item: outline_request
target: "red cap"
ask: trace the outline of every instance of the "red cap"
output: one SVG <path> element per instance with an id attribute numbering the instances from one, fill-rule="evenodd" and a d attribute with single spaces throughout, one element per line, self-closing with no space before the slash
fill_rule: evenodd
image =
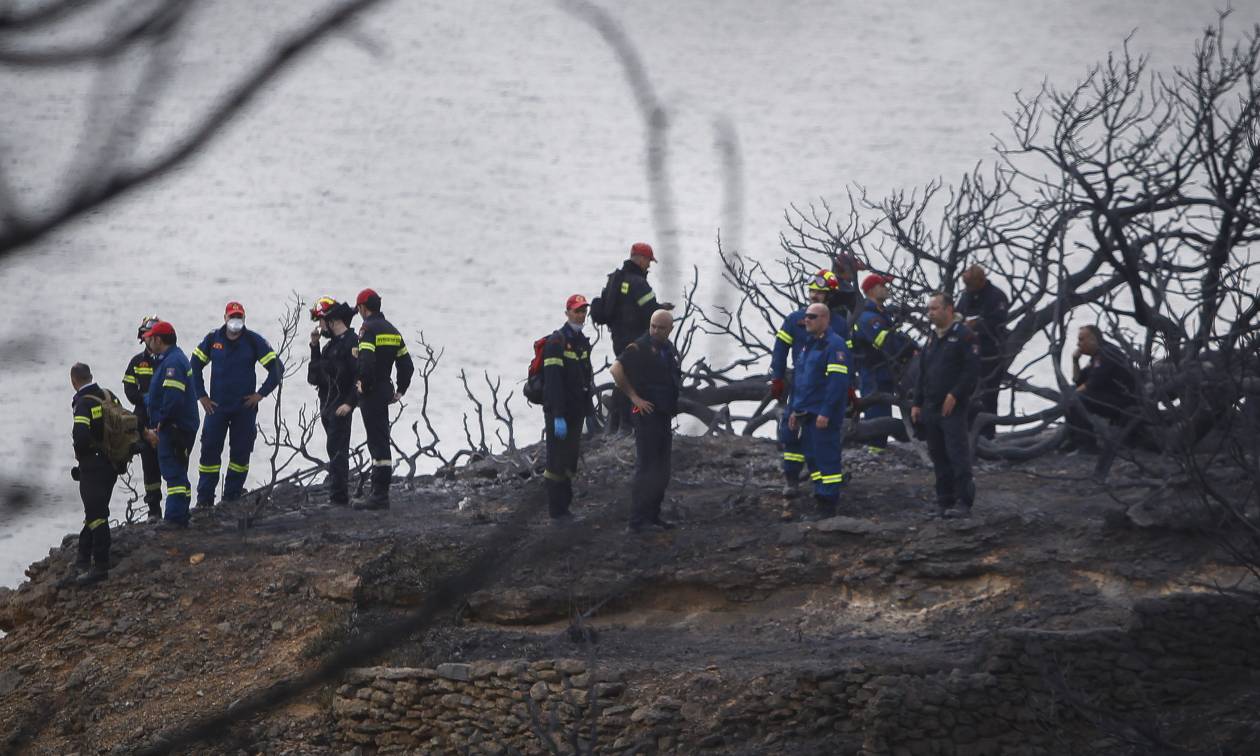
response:
<path id="1" fill-rule="evenodd" d="M 379 299 L 379 295 L 371 288 L 366 288 L 359 292 L 356 298 L 356 306 L 363 305 L 367 302 L 369 298 L 375 297 Z"/>
<path id="2" fill-rule="evenodd" d="M 168 322 L 158 320 L 149 329 L 142 334 L 141 338 L 147 338 L 159 335 L 175 335 L 175 330 L 172 324 Z"/>
<path id="3" fill-rule="evenodd" d="M 896 279 L 892 276 L 873 273 L 866 276 L 861 283 L 861 289 L 864 294 L 869 292 L 873 288 L 878 285 L 891 283 Z"/>
<path id="4" fill-rule="evenodd" d="M 236 315 L 243 318 L 245 315 L 245 311 L 241 303 L 234 301 L 230 301 L 225 308 L 225 317 L 229 317 Z"/>
<path id="5" fill-rule="evenodd" d="M 640 255 L 645 257 L 652 261 L 656 260 L 652 247 L 648 244 L 643 242 L 638 242 L 633 244 L 630 251 L 631 255 Z"/>
<path id="6" fill-rule="evenodd" d="M 583 295 L 579 294 L 573 294 L 566 301 L 566 311 L 573 310 L 583 307 L 588 307 L 589 303 Z"/>

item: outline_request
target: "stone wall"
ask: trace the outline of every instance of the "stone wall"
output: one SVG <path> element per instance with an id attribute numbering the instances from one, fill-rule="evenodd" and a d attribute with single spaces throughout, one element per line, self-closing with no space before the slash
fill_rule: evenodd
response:
<path id="1" fill-rule="evenodd" d="M 736 681 L 706 670 L 665 678 L 650 670 L 626 673 L 599 672 L 576 660 L 443 664 L 434 669 L 367 669 L 354 671 L 336 692 L 333 707 L 342 740 L 367 752 L 444 751 L 545 753 L 540 736 L 552 737 L 567 753 L 566 740 L 578 733 L 585 743 L 594 732 L 599 752 L 690 752 L 700 750 L 806 750 L 814 746 L 832 753 L 965 756 L 1115 751 L 1117 745 L 1080 715 L 1081 707 L 1123 720 L 1181 704 L 1191 695 L 1252 677 L 1260 670 L 1260 604 L 1211 594 L 1189 594 L 1138 603 L 1131 627 L 1069 632 L 1008 629 L 990 639 L 984 652 L 973 663 L 871 658 Z"/>

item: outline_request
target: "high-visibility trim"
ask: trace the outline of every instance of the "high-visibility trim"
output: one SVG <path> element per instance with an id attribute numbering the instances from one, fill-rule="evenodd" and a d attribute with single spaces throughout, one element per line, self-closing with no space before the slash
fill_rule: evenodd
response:
<path id="1" fill-rule="evenodd" d="M 552 366 L 563 367 L 564 362 L 562 358 L 556 358 L 545 358 L 543 362 L 544 367 L 548 366 Z"/>
<path id="2" fill-rule="evenodd" d="M 200 473 L 213 474 L 218 474 L 221 470 L 221 465 L 218 464 L 214 465 L 206 465 L 198 464 L 198 470 Z"/>
<path id="3" fill-rule="evenodd" d="M 103 408 L 99 405 L 90 408 L 91 418 L 94 419 L 100 419 L 103 414 Z"/>
<path id="4" fill-rule="evenodd" d="M 148 492 L 160 491 L 162 483 L 158 482 L 159 483 L 151 483 L 145 485 L 145 491 Z"/>
<path id="5" fill-rule="evenodd" d="M 844 473 L 828 475 L 819 476 L 822 484 L 835 484 L 842 483 L 844 479 Z"/>
<path id="6" fill-rule="evenodd" d="M 167 491 L 168 497 L 179 495 L 189 495 L 191 492 L 189 486 L 168 486 Z"/>
<path id="7" fill-rule="evenodd" d="M 401 357 L 405 356 L 409 354 L 408 348 L 404 345 L 397 351 L 396 356 Z"/>
<path id="8" fill-rule="evenodd" d="M 192 357 L 199 359 L 204 363 L 209 363 L 209 359 L 205 353 L 198 347 L 193 349 L 192 353 Z"/>
<path id="9" fill-rule="evenodd" d="M 124 383 L 137 384 L 137 379 L 132 375 L 127 375 L 122 378 Z"/>
<path id="10" fill-rule="evenodd" d="M 359 344 L 359 349 L 362 351 L 370 351 L 374 352 L 376 348 L 375 344 L 371 342 L 365 341 L 360 341 Z"/>
<path id="11" fill-rule="evenodd" d="M 165 379 L 162 384 L 164 388 L 175 388 L 185 392 L 186 388 L 184 383 L 175 379 Z"/>
<path id="12" fill-rule="evenodd" d="M 375 335 L 375 346 L 393 346 L 397 347 L 402 345 L 402 336 L 399 334 L 394 334 L 383 333 Z"/>
<path id="13" fill-rule="evenodd" d="M 849 374 L 849 369 L 847 365 L 836 363 L 829 363 L 826 368 L 826 373 L 831 374 L 829 373 Z"/>
<path id="14" fill-rule="evenodd" d="M 154 369 L 150 367 L 137 367 L 132 370 L 137 375 L 154 375 Z"/>
<path id="15" fill-rule="evenodd" d="M 624 295 L 625 294 L 629 293 L 630 285 L 628 282 L 622 282 L 620 286 L 620 293 Z"/>
<path id="16" fill-rule="evenodd" d="M 562 482 L 568 480 L 569 476 L 564 473 L 555 473 L 551 471 L 544 471 L 544 479 Z"/>
<path id="17" fill-rule="evenodd" d="M 381 460 L 373 459 L 373 466 L 392 466 L 392 459 L 379 459 Z"/>
<path id="18" fill-rule="evenodd" d="M 638 306 L 642 306 L 651 300 L 655 299 L 655 293 L 651 291 L 648 292 L 635 301 Z"/>
<path id="19" fill-rule="evenodd" d="M 243 464 L 245 465 L 229 462 L 228 467 L 230 472 L 244 473 L 248 472 L 249 468 L 249 464 Z"/>
<path id="20" fill-rule="evenodd" d="M 782 341 L 789 346 L 793 345 L 794 341 L 794 337 L 785 331 L 783 330 L 778 330 L 776 334 L 777 338 Z"/>
<path id="21" fill-rule="evenodd" d="M 873 342 L 873 346 L 876 348 L 882 348 L 884 342 L 889 334 L 889 330 L 880 331 L 876 336 Z"/>
<path id="22" fill-rule="evenodd" d="M 102 525 L 107 525 L 108 520 L 103 518 L 99 518 L 87 522 L 86 527 L 90 530 L 94 530 Z"/>
<path id="23" fill-rule="evenodd" d="M 791 462 L 805 462 L 805 455 L 801 453 L 784 452 L 783 457 L 784 461 Z"/>
<path id="24" fill-rule="evenodd" d="M 271 351 L 259 358 L 259 362 L 263 367 L 267 366 L 271 362 L 278 358 L 274 351 Z"/>
<path id="25" fill-rule="evenodd" d="M 852 339 L 847 339 L 846 341 L 846 345 L 851 351 L 854 347 L 854 345 Z"/>
<path id="26" fill-rule="evenodd" d="M 76 415 L 74 418 L 74 423 L 78 424 L 82 424 L 90 426 L 91 422 L 89 416 L 83 416 Z"/>
<path id="27" fill-rule="evenodd" d="M 820 472 L 816 471 L 812 471 L 810 477 L 812 481 L 816 481 L 820 480 L 822 476 Z"/>

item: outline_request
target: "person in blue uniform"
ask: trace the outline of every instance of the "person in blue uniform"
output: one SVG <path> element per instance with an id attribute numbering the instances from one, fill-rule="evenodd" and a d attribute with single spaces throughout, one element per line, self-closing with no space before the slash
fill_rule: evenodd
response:
<path id="1" fill-rule="evenodd" d="M 892 396 L 896 390 L 896 379 L 893 368 L 906 351 L 914 349 L 914 342 L 899 331 L 894 314 L 884 306 L 890 295 L 888 285 L 895 280 L 892 276 L 871 273 L 863 279 L 861 287 L 866 299 L 851 328 L 851 339 L 859 370 L 861 396 L 865 398 L 878 394 Z M 867 404 L 862 417 L 868 420 L 892 417 L 892 402 L 881 401 Z M 886 436 L 871 438 L 868 448 L 872 453 L 881 453 L 886 445 Z"/>
<path id="2" fill-rule="evenodd" d="M 186 528 L 188 524 L 191 489 L 187 473 L 189 457 L 200 421 L 197 402 L 192 384 L 194 370 L 177 342 L 176 330 L 168 321 L 157 321 L 144 335 L 146 346 L 156 357 L 153 379 L 145 400 L 148 427 L 145 432 L 145 439 L 157 452 L 160 469 L 166 486 L 167 495 L 163 522 L 158 526 L 163 529 Z"/>
<path id="3" fill-rule="evenodd" d="M 831 311 L 825 304 L 817 303 L 809 305 L 804 315 L 808 338 L 797 363 L 796 384 L 790 406 L 789 425 L 791 430 L 800 432 L 805 463 L 809 469 L 819 515 L 829 517 L 836 513 L 841 488 L 845 482 L 841 456 L 845 413 L 848 396 L 851 357 L 845 340 L 830 328 Z"/>
<path id="4" fill-rule="evenodd" d="M 157 357 L 145 347 L 131 358 L 124 373 L 123 380 L 124 394 L 132 405 L 139 427 L 143 429 L 148 426 L 145 400 L 153 375 Z M 145 443 L 139 452 L 143 474 L 144 490 L 144 500 L 148 509 L 148 522 L 153 523 L 159 522 L 162 516 L 161 507 L 162 480 L 156 450 Z M 159 320 L 157 314 L 143 317 L 137 332 L 137 339 L 143 344 L 143 333 Z"/>

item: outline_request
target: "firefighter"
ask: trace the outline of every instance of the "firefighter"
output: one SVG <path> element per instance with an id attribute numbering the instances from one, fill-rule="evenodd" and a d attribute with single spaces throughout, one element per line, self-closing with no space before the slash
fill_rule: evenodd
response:
<path id="1" fill-rule="evenodd" d="M 796 382 L 789 410 L 789 430 L 800 433 L 801 444 L 814 488 L 814 496 L 820 516 L 829 517 L 836 513 L 841 488 L 845 482 L 841 457 L 845 412 L 848 396 L 851 356 L 845 340 L 830 328 L 831 311 L 824 303 L 813 303 L 806 309 L 804 320 L 808 336 L 797 363 Z"/>
<path id="2" fill-rule="evenodd" d="M 653 313 L 659 309 L 672 310 L 673 305 L 668 303 L 658 304 L 655 293 L 646 280 L 651 263 L 656 261 L 652 247 L 643 241 L 631 245 L 630 255 L 618 272 L 620 282 L 615 296 L 614 313 L 610 326 L 614 354 L 619 355 L 632 342 L 647 333 Z M 614 392 L 608 432 L 629 432 L 631 428 L 631 403 L 621 392 Z"/>
<path id="3" fill-rule="evenodd" d="M 223 447 L 226 438 L 229 446 L 228 471 L 224 479 L 223 500 L 227 502 L 239 499 L 243 491 L 257 432 L 257 405 L 281 383 L 284 366 L 264 337 L 245 327 L 245 310 L 239 302 L 229 302 L 225 308 L 223 326 L 207 334 L 192 354 L 194 391 L 206 415 L 202 431 L 196 503 L 198 508 L 213 506 L 221 468 Z M 268 372 L 261 387 L 257 389 L 255 361 Z M 209 393 L 205 386 L 203 373 L 208 364 L 211 369 Z"/>
<path id="4" fill-rule="evenodd" d="M 148 393 L 157 357 L 145 346 L 141 352 L 132 357 L 128 364 L 123 377 L 124 394 L 133 407 L 140 428 L 148 427 L 144 398 Z M 143 473 L 144 489 L 144 501 L 148 508 L 148 522 L 157 524 L 161 519 L 161 475 L 156 450 L 146 444 L 141 446 L 139 453 Z M 144 344 L 143 333 L 159 320 L 157 314 L 143 317 L 137 332 L 137 339 Z"/>
<path id="5" fill-rule="evenodd" d="M 978 383 L 980 372 L 980 348 L 977 337 L 955 314 L 955 308 L 947 295 L 935 292 L 929 300 L 928 314 L 933 330 L 921 354 L 911 413 L 912 422 L 922 425 L 934 471 L 937 512 L 941 517 L 964 517 L 969 516 L 975 497 L 968 429 L 969 406 Z"/>
<path id="6" fill-rule="evenodd" d="M 90 368 L 82 363 L 76 363 L 70 370 L 71 384 L 75 391 L 72 403 L 73 417 L 72 443 L 77 465 L 72 471 L 72 478 L 77 481 L 84 508 L 84 525 L 79 535 L 76 561 L 73 567 L 76 585 L 86 586 L 108 578 L 110 554 L 109 503 L 119 472 L 104 453 L 103 401 L 118 401 L 110 397 L 94 382 Z"/>
<path id="7" fill-rule="evenodd" d="M 574 294 L 567 299 L 565 306 L 566 323 L 546 340 L 543 349 L 543 366 L 545 437 L 547 457 L 544 477 L 550 518 L 559 525 L 571 521 L 572 482 L 577 470 L 583 425 L 590 412 L 593 389 L 593 372 L 590 360 L 590 341 L 583 333 L 590 305 L 582 294 Z"/>
<path id="8" fill-rule="evenodd" d="M 635 427 L 636 465 L 631 491 L 631 509 L 628 532 L 639 533 L 651 526 L 666 531 L 675 526 L 661 517 L 661 509 L 671 474 L 673 419 L 678 411 L 681 382 L 680 356 L 669 338 L 673 327 L 673 317 L 669 311 L 662 309 L 651 315 L 649 331 L 627 346 L 610 368 L 616 385 L 632 402 Z"/>
<path id="9" fill-rule="evenodd" d="M 872 273 L 863 278 L 861 287 L 866 300 L 851 327 L 851 339 L 858 365 L 861 396 L 866 398 L 876 394 L 893 395 L 896 385 L 892 367 L 905 351 L 915 348 L 912 340 L 898 332 L 894 316 L 884 305 L 890 295 L 888 287 L 895 279 L 891 276 Z M 890 402 L 880 402 L 867 405 L 863 415 L 866 420 L 891 417 L 893 408 Z M 886 436 L 871 439 L 868 450 L 877 454 L 886 448 Z"/>
<path id="10" fill-rule="evenodd" d="M 1003 374 L 1003 360 L 1009 314 L 1009 301 L 1006 294 L 988 280 L 985 270 L 980 265 L 972 265 L 963 274 L 964 292 L 958 301 L 957 312 L 962 315 L 966 324 L 978 338 L 981 358 L 981 375 L 978 401 L 973 403 L 973 412 L 981 411 L 996 415 L 999 391 Z M 986 438 L 994 438 L 995 426 L 990 422 L 981 431 Z"/>
<path id="11" fill-rule="evenodd" d="M 401 334 L 381 313 L 381 298 L 373 289 L 361 290 L 356 299 L 356 308 L 362 319 L 357 355 L 358 365 L 359 405 L 372 459 L 371 492 L 366 501 L 356 505 L 357 509 L 389 509 L 389 489 L 392 477 L 392 461 L 388 405 L 401 400 L 409 387 L 414 371 L 414 365 Z M 396 364 L 397 387 L 390 381 Z"/>
<path id="12" fill-rule="evenodd" d="M 808 339 L 805 323 L 806 305 L 788 315 L 776 334 L 771 363 L 771 397 L 784 401 L 785 406 L 790 406 L 791 396 L 784 396 L 787 391 L 785 380 L 789 354 L 794 367 L 799 367 L 800 354 Z M 783 496 L 794 499 L 798 492 L 800 475 L 805 459 L 801 446 L 800 433 L 789 428 L 790 411 L 783 411 L 778 426 L 778 439 L 782 448 L 785 485 Z M 837 276 L 831 270 L 818 270 L 810 280 L 807 286 L 810 302 L 830 305 L 841 285 Z M 830 328 L 843 339 L 847 337 L 847 320 L 842 304 L 839 310 L 831 309 Z"/>
<path id="13" fill-rule="evenodd" d="M 186 528 L 188 524 L 191 490 L 187 471 L 190 453 L 200 421 L 197 402 L 192 384 L 193 370 L 184 353 L 178 346 L 176 330 L 169 322 L 158 320 L 144 334 L 146 347 L 157 357 L 152 380 L 145 401 L 148 426 L 144 437 L 157 452 L 160 471 L 166 486 L 167 496 L 163 521 L 158 527 L 164 530 Z"/>
<path id="14" fill-rule="evenodd" d="M 356 387 L 358 337 L 349 329 L 356 312 L 347 304 L 338 302 L 330 297 L 321 297 L 311 310 L 311 318 L 319 323 L 310 338 L 311 355 L 308 365 L 308 382 L 316 387 L 319 399 L 320 418 L 326 434 L 326 448 L 328 456 L 328 479 L 329 501 L 333 506 L 349 506 L 348 485 L 349 450 L 354 408 L 358 400 Z M 330 341 L 320 350 L 321 336 Z"/>

